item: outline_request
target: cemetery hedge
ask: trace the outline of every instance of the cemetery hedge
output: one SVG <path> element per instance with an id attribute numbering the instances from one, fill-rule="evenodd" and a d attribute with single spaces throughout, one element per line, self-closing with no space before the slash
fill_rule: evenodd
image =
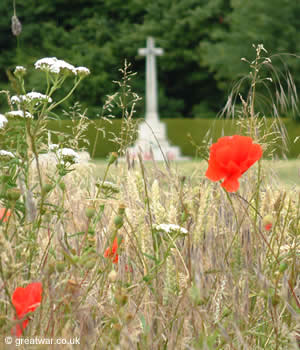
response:
<path id="1" fill-rule="evenodd" d="M 212 119 L 179 119 L 163 119 L 167 126 L 167 134 L 171 144 L 176 145 L 180 147 L 183 155 L 193 157 L 197 156 L 196 147 L 191 143 L 191 138 L 195 144 L 200 146 L 209 129 L 213 129 L 212 139 L 214 140 L 223 135 L 231 135 L 238 132 L 233 125 L 232 120 Z M 101 132 L 99 134 L 99 140 L 96 146 L 94 158 L 105 158 L 111 152 L 117 150 L 117 146 L 111 141 L 112 138 L 111 131 L 117 135 L 120 133 L 121 123 L 121 119 L 115 119 L 112 124 L 106 123 L 105 128 L 106 137 L 104 138 Z M 294 142 L 295 138 L 300 135 L 300 124 L 290 119 L 283 119 L 283 121 L 290 139 L 289 146 L 290 151 L 287 155 L 288 158 L 297 158 L 300 153 L 300 140 Z M 71 122 L 67 120 L 50 120 L 48 123 L 48 129 L 55 131 L 62 131 L 70 133 Z M 87 138 L 90 144 L 87 148 L 91 154 L 96 136 L 96 129 L 91 124 L 87 131 Z M 104 127 L 104 125 L 100 120 L 96 122 L 98 127 Z M 52 142 L 57 142 L 57 136 L 52 134 Z M 280 158 L 280 153 L 278 150 L 278 155 Z"/>

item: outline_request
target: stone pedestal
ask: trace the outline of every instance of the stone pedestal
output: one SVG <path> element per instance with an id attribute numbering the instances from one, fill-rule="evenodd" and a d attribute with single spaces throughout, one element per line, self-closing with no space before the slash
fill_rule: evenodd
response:
<path id="1" fill-rule="evenodd" d="M 166 125 L 159 121 L 157 121 L 150 124 L 146 122 L 140 122 L 138 130 L 138 138 L 134 146 L 126 150 L 129 154 L 129 158 L 133 158 L 136 159 L 139 152 L 141 153 L 143 160 L 150 160 L 154 159 L 158 161 L 163 161 L 164 159 L 173 160 L 183 159 L 180 152 L 180 148 L 175 146 L 171 146 L 168 141 L 166 135 Z"/>

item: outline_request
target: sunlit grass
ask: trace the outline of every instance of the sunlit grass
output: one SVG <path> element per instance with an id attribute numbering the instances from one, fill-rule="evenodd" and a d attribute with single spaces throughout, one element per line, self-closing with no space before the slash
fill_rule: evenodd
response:
<path id="1" fill-rule="evenodd" d="M 293 160 L 263 160 L 262 162 L 267 174 L 271 179 L 276 181 L 281 186 L 289 188 L 295 186 L 300 186 L 300 160 L 295 159 Z M 207 166 L 207 161 L 179 161 L 177 162 L 171 162 L 171 165 L 180 175 L 192 177 L 204 176 Z M 95 165 L 94 175 L 98 177 L 103 177 L 107 163 L 105 159 L 95 159 L 90 162 Z M 125 162 L 119 162 L 118 164 L 112 167 L 108 178 L 112 179 L 120 173 L 120 169 L 127 166 Z M 156 162 L 158 168 L 165 169 L 166 165 L 162 162 Z M 151 168 L 154 164 L 150 161 L 145 163 L 146 168 Z M 134 166 L 138 167 L 137 161 Z"/>

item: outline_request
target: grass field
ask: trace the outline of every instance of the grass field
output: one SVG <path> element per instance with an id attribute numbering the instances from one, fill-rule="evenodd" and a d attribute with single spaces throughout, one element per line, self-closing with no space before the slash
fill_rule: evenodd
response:
<path id="1" fill-rule="evenodd" d="M 281 186 L 289 188 L 294 187 L 300 187 L 300 160 L 294 159 L 296 160 L 278 160 L 274 161 L 270 160 L 263 160 L 263 167 L 266 171 L 266 174 Z M 204 161 L 182 161 L 180 162 L 171 162 L 171 166 L 180 176 L 189 176 L 195 178 L 199 176 L 204 176 L 208 164 Z M 98 177 L 103 178 L 107 162 L 105 159 L 96 159 L 91 162 L 95 165 L 94 175 Z M 125 162 L 120 162 L 111 168 L 108 176 L 108 180 L 113 178 L 120 173 L 120 168 L 126 166 Z M 162 169 L 167 166 L 162 162 L 157 162 L 157 166 Z M 150 161 L 145 163 L 147 168 L 151 168 L 154 164 Z M 136 163 L 135 167 L 138 167 L 138 163 Z"/>

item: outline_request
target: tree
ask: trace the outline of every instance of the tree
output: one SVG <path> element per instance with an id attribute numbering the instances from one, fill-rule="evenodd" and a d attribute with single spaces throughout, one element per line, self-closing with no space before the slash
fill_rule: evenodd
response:
<path id="1" fill-rule="evenodd" d="M 258 0 L 235 0 L 231 2 L 232 11 L 227 14 L 224 19 L 224 31 L 214 30 L 210 32 L 208 38 L 199 44 L 202 52 L 202 62 L 214 73 L 214 77 L 218 82 L 218 86 L 223 90 L 228 92 L 228 81 L 233 81 L 249 73 L 249 65 L 240 59 L 245 58 L 251 61 L 255 58 L 256 52 L 251 45 L 263 44 L 271 58 L 273 67 L 278 71 L 281 70 L 286 78 L 286 65 L 295 79 L 296 86 L 300 84 L 300 62 L 299 57 L 300 49 L 299 34 L 300 26 L 299 22 L 300 10 L 300 5 L 299 1 L 287 0 L 262 1 Z M 288 52 L 295 55 L 286 55 Z"/>

